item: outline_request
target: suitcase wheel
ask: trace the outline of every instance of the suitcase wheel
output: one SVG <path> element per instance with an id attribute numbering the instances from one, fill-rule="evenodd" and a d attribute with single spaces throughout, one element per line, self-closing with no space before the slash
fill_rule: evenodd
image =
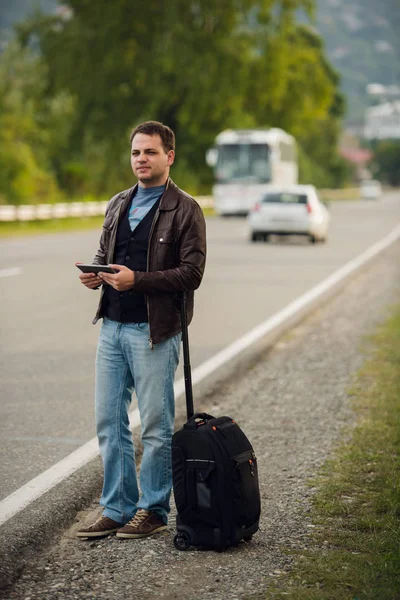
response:
<path id="1" fill-rule="evenodd" d="M 179 550 L 183 551 L 187 550 L 190 546 L 190 537 L 184 532 L 180 532 L 175 535 L 173 540 L 175 548 Z"/>
<path id="2" fill-rule="evenodd" d="M 247 542 L 251 541 L 253 536 L 251 535 L 247 536 L 242 539 Z"/>

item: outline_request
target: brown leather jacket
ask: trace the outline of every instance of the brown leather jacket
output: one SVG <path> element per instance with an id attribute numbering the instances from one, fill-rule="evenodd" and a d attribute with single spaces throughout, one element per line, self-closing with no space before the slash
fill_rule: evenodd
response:
<path id="1" fill-rule="evenodd" d="M 193 316 L 194 290 L 198 288 L 202 280 L 206 257 L 206 233 L 205 222 L 202 210 L 195 200 L 175 185 L 172 180 L 168 179 L 166 188 L 162 196 L 150 230 L 147 265 L 147 272 L 135 272 L 134 290 L 145 294 L 147 302 L 150 333 L 149 344 L 151 346 L 171 337 L 181 331 L 179 292 L 185 291 L 187 300 L 187 315 L 189 324 Z M 110 200 L 107 207 L 99 248 L 93 262 L 95 264 L 108 264 L 113 262 L 118 223 L 136 190 L 137 185 L 132 188 L 119 193 Z M 102 318 L 102 303 L 104 292 L 103 285 L 98 308 L 93 324 Z"/>

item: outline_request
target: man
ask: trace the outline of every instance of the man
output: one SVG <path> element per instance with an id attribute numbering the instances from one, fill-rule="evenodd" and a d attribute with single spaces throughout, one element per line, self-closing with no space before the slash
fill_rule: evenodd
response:
<path id="1" fill-rule="evenodd" d="M 79 274 L 81 281 L 88 289 L 96 289 L 101 285 L 101 295 L 94 323 L 103 318 L 96 358 L 96 384 L 95 395 L 97 435 L 104 468 L 104 482 L 100 503 L 103 507 L 103 516 L 92 525 L 77 532 L 78 537 L 103 537 L 115 532 L 120 538 L 140 538 L 166 529 L 172 484 L 171 465 L 171 442 L 174 420 L 174 377 L 178 362 L 181 337 L 180 294 L 185 291 L 189 323 L 192 318 L 194 291 L 200 285 L 205 267 L 206 247 L 205 222 L 201 208 L 191 197 L 177 187 L 168 175 L 175 156 L 175 137 L 171 129 L 158 122 L 150 121 L 137 126 L 131 133 L 131 166 L 139 184 L 113 197 L 107 207 L 99 249 L 93 262 L 97 264 L 111 264 L 117 273 Z M 137 397 L 141 423 L 143 451 L 140 474 L 141 497 L 138 490 L 133 442 L 129 426 L 128 411 L 134 389 Z"/>

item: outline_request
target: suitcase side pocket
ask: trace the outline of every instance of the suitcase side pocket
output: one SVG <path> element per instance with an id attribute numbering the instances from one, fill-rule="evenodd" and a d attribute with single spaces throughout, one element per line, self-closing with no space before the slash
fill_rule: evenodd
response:
<path id="1" fill-rule="evenodd" d="M 253 451 L 247 451 L 233 458 L 235 467 L 234 472 L 234 510 L 236 523 L 241 526 L 249 526 L 259 519 L 260 513 L 260 499 L 258 477 L 257 460 Z"/>

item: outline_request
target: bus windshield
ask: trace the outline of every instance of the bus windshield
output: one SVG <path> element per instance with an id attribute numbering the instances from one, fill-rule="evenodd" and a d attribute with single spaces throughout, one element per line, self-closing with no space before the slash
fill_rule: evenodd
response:
<path id="1" fill-rule="evenodd" d="M 218 158 L 216 168 L 216 179 L 220 182 L 224 182 L 238 180 L 250 180 L 260 182 L 269 182 L 271 178 L 270 150 L 267 144 L 222 144 L 218 146 Z"/>

